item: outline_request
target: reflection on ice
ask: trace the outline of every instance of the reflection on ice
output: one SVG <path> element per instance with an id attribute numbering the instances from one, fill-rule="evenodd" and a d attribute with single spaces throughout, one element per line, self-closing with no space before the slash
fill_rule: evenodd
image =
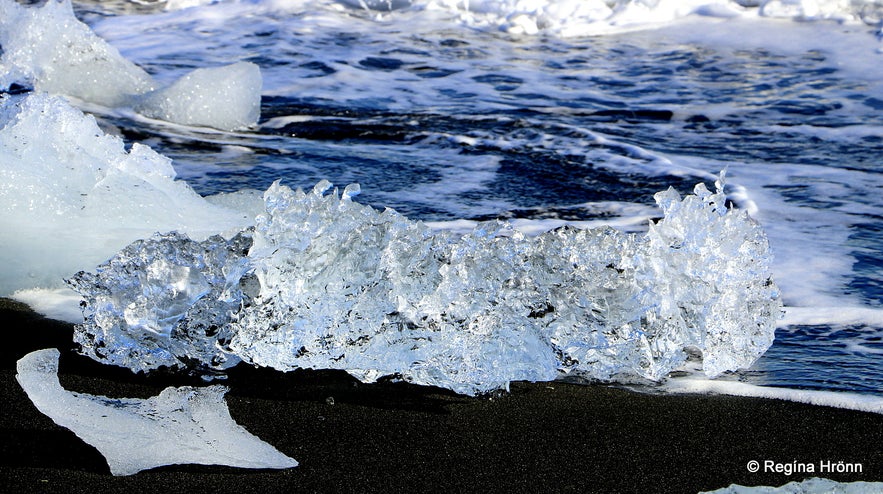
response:
<path id="1" fill-rule="evenodd" d="M 470 233 L 436 232 L 389 209 L 378 211 L 353 201 L 358 186 L 327 194 L 330 184 L 322 181 L 309 194 L 276 184 L 265 193 L 265 212 L 257 217 L 252 244 L 244 257 L 248 233 L 229 242 L 216 237 L 200 243 L 173 233 L 133 243 L 93 273 L 79 273 L 69 283 L 86 298 L 86 322 L 76 329 L 84 353 L 100 361 L 145 371 L 164 365 L 200 371 L 224 368 L 233 358 L 282 370 L 302 368 L 340 368 L 367 382 L 389 374 L 415 383 L 445 387 L 469 395 L 506 387 L 511 380 L 549 381 L 564 373 L 600 380 L 661 379 L 685 361 L 688 348 L 702 353 L 705 373 L 710 376 L 750 365 L 770 346 L 781 306 L 778 291 L 769 274 L 770 257 L 764 232 L 743 212 L 727 209 L 723 192 L 712 193 L 701 184 L 685 199 L 672 190 L 655 195 L 665 217 L 640 236 L 609 229 L 583 230 L 566 227 L 528 238 L 502 222 L 479 223 Z"/>
<path id="2" fill-rule="evenodd" d="M 297 466 L 297 462 L 248 432 L 232 420 L 224 400 L 225 388 L 221 386 L 167 388 L 158 395 L 149 399 L 111 398 L 67 391 L 60 384 L 57 376 L 59 353 L 55 348 L 30 353 L 18 361 L 16 378 L 36 407 L 59 425 L 69 429 L 104 455 L 113 475 L 130 475 L 153 467 L 176 464 L 223 465 L 246 468 L 289 468 Z"/>

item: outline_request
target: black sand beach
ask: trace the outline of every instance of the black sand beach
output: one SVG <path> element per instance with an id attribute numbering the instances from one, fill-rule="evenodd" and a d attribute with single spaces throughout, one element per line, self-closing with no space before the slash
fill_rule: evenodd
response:
<path id="1" fill-rule="evenodd" d="M 721 396 L 651 396 L 610 387 L 552 383 L 513 383 L 510 393 L 490 398 L 470 398 L 435 389 L 392 382 L 364 385 L 339 372 L 277 372 L 238 366 L 230 375 L 227 401 L 234 420 L 300 463 L 299 467 L 281 471 L 186 465 L 162 467 L 127 477 L 112 477 L 101 454 L 36 410 L 15 380 L 15 361 L 30 351 L 54 346 L 62 350 L 59 378 L 66 389 L 110 396 L 149 397 L 169 385 L 198 384 L 176 376 L 139 377 L 125 370 L 103 366 L 71 352 L 71 325 L 45 319 L 17 303 L 0 299 L 0 319 L 5 335 L 0 372 L 2 427 L 0 434 L 0 492 L 216 492 L 697 492 L 731 485 L 778 485 L 818 475 L 840 481 L 883 481 L 883 415 L 864 413 L 780 401 Z M 862 464 L 863 473 L 750 473 L 746 466 L 750 460 L 795 463 L 845 462 Z"/>

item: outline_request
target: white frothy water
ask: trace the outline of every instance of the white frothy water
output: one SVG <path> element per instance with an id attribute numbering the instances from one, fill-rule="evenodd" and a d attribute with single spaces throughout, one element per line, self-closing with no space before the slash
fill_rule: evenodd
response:
<path id="1" fill-rule="evenodd" d="M 872 240 L 863 239 L 862 226 L 880 216 L 880 180 L 872 161 L 840 163 L 830 156 L 815 155 L 815 147 L 874 148 L 883 131 L 867 108 L 882 99 L 877 2 L 799 1 L 581 2 L 540 0 L 531 2 L 335 2 L 331 1 L 265 2 L 169 2 L 163 13 L 95 17 L 90 22 L 97 32 L 166 87 L 192 70 L 209 68 L 251 58 L 261 64 L 265 95 L 301 98 L 300 102 L 338 102 L 341 109 L 378 109 L 411 114 L 429 108 L 443 114 L 473 107 L 492 115 L 465 133 L 420 128 L 424 121 L 407 121 L 409 146 L 363 145 L 346 159 L 365 153 L 379 163 L 391 156 L 443 162 L 446 171 L 434 182 L 376 192 L 381 201 L 424 204 L 465 218 L 518 207 L 518 197 L 484 197 L 504 174 L 506 153 L 537 149 L 547 156 L 579 157 L 589 169 L 655 177 L 687 176 L 707 180 L 726 167 L 729 197 L 762 223 L 775 254 L 773 271 L 789 313 L 779 326 L 785 335 L 804 325 L 859 328 L 841 337 L 850 355 L 864 356 L 872 367 L 880 331 L 879 302 L 854 287 L 857 279 L 877 279 L 872 267 L 862 267 L 862 254 L 876 256 Z M 666 109 L 677 129 L 669 135 L 663 125 L 640 123 L 628 128 L 619 122 L 546 124 L 549 115 L 579 115 L 581 98 L 589 108 Z M 578 225 L 617 224 L 636 232 L 659 212 L 642 203 L 599 201 L 581 210 L 604 211 L 597 220 L 575 220 Z M 217 139 L 227 150 L 269 148 L 294 155 L 303 148 L 319 154 L 339 152 L 340 146 L 295 137 L 284 142 L 262 137 L 258 145 L 228 137 Z M 835 122 L 819 124 L 810 113 L 750 123 L 777 90 L 786 111 L 802 111 L 803 94 L 822 94 L 821 107 Z M 671 90 L 654 92 L 641 85 L 642 74 L 619 70 L 625 59 L 639 59 L 648 53 L 676 68 L 651 85 Z M 768 155 L 753 161 L 743 156 L 756 144 L 751 135 L 769 135 L 804 153 L 770 163 Z M 802 58 L 821 59 L 821 70 L 795 76 L 814 91 L 801 93 L 788 84 L 788 65 Z M 321 117 L 276 114 L 261 130 L 280 134 Z M 699 135 L 685 129 L 697 115 L 716 123 L 736 118 L 742 125 Z M 514 224 L 528 231 L 547 230 L 573 220 L 517 218 Z M 273 163 L 280 174 L 287 166 L 320 178 L 325 169 L 297 158 Z M 179 175 L 198 180 L 215 169 L 178 160 Z M 742 85 L 752 89 L 723 99 L 711 90 Z M 475 220 L 434 222 L 440 228 L 472 228 Z M 676 57 L 678 45 L 697 47 L 695 59 Z M 733 66 L 745 66 L 746 81 L 729 78 Z M 491 121 L 530 131 L 501 132 L 486 122 Z M 853 85 L 831 89 L 831 77 L 853 80 Z M 541 115 L 497 114 L 527 107 Z M 722 73 L 721 80 L 698 82 L 706 73 Z M 371 117 L 340 120 L 371 125 Z M 554 64 L 566 67 L 566 77 L 551 69 Z M 604 46 L 608 51 L 586 53 L 591 46 Z M 467 175 L 458 171 L 458 163 L 469 163 Z M 568 206 L 581 207 L 585 200 L 574 200 Z M 582 34 L 604 34 L 580 40 Z M 838 103 L 826 108 L 825 98 Z M 656 51 L 640 48 L 658 44 Z M 609 81 L 611 89 L 597 89 Z"/>

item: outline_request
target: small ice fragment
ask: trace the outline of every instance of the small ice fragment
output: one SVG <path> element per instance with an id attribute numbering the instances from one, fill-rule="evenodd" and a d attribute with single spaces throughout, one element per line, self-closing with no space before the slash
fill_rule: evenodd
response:
<path id="1" fill-rule="evenodd" d="M 256 124 L 260 115 L 260 105 L 262 82 L 259 66 L 249 62 L 239 62 L 234 64 L 222 67 L 197 69 L 182 77 L 168 87 L 146 94 L 135 106 L 136 111 L 150 117 L 187 125 L 212 127 L 223 130 L 234 130 Z"/>
<path id="2" fill-rule="evenodd" d="M 246 468 L 262 468 L 283 469 L 297 466 L 297 462 L 247 431 L 232 420 L 224 400 L 226 390 L 223 386 L 166 388 L 157 396 L 147 399 L 111 398 L 67 391 L 61 386 L 57 376 L 59 351 L 55 349 L 45 349 L 30 353 L 18 361 L 16 378 L 38 410 L 94 447 L 104 456 L 113 475 L 130 475 L 146 469 L 173 464 L 193 464 L 222 465 Z"/>

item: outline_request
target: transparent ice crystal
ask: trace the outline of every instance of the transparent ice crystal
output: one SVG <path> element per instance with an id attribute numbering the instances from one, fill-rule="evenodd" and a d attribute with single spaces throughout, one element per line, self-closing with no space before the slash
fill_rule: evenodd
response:
<path id="1" fill-rule="evenodd" d="M 83 353 L 95 359 L 141 371 L 153 370 L 160 367 L 183 368 L 205 372 L 231 367 L 241 360 L 223 349 L 224 343 L 230 339 L 230 314 L 249 298 L 248 264 L 245 257 L 252 241 L 247 231 L 228 240 L 216 235 L 198 243 L 179 232 L 156 234 L 150 238 L 134 242 L 98 268 L 96 273 L 79 272 L 66 282 L 85 297 L 84 306 L 85 322 L 76 328 L 74 339 Z"/>
<path id="2" fill-rule="evenodd" d="M 309 193 L 275 184 L 265 193 L 266 212 L 258 216 L 248 255 L 236 261 L 236 270 L 189 262 L 186 276 L 177 267 L 143 271 L 154 263 L 175 263 L 183 256 L 203 259 L 217 244 L 187 241 L 183 236 L 158 237 L 126 250 L 125 258 L 146 254 L 150 261 L 134 265 L 113 261 L 102 271 L 101 300 L 113 299 L 116 305 L 100 302 L 90 287 L 91 275 L 79 275 L 77 289 L 86 295 L 90 311 L 84 328 L 102 326 L 105 346 L 114 335 L 113 346 L 91 354 L 111 361 L 121 353 L 129 357 L 113 362 L 140 370 L 153 357 L 139 337 L 115 338 L 129 303 L 140 309 L 135 327 L 171 329 L 140 331 L 140 335 L 169 334 L 178 353 L 167 351 L 178 361 L 210 362 L 206 342 L 252 364 L 280 369 L 315 368 L 343 369 L 365 382 L 390 375 L 415 383 L 445 387 L 471 395 L 507 387 L 510 380 L 549 381 L 564 373 L 595 380 L 643 379 L 660 380 L 685 361 L 688 350 L 702 353 L 704 372 L 710 376 L 751 365 L 770 345 L 782 304 L 769 272 L 770 254 L 762 229 L 742 211 L 727 209 L 721 184 L 714 194 L 701 184 L 684 199 L 672 188 L 655 196 L 665 216 L 640 236 L 607 228 L 588 230 L 563 227 L 530 238 L 499 221 L 481 223 L 466 235 L 434 231 L 389 209 L 380 211 L 353 201 L 358 185 L 327 194 L 332 184 L 322 181 Z M 178 345 L 178 326 L 222 326 L 223 339 L 190 338 Z M 205 277 L 215 279 L 216 293 L 194 297 L 191 289 L 175 291 Z M 152 290 L 125 289 L 132 278 L 151 281 Z M 180 247 L 171 258 L 164 249 L 168 240 Z M 121 288 L 128 297 L 124 303 L 117 294 Z M 253 285 L 251 290 L 229 288 Z"/>

